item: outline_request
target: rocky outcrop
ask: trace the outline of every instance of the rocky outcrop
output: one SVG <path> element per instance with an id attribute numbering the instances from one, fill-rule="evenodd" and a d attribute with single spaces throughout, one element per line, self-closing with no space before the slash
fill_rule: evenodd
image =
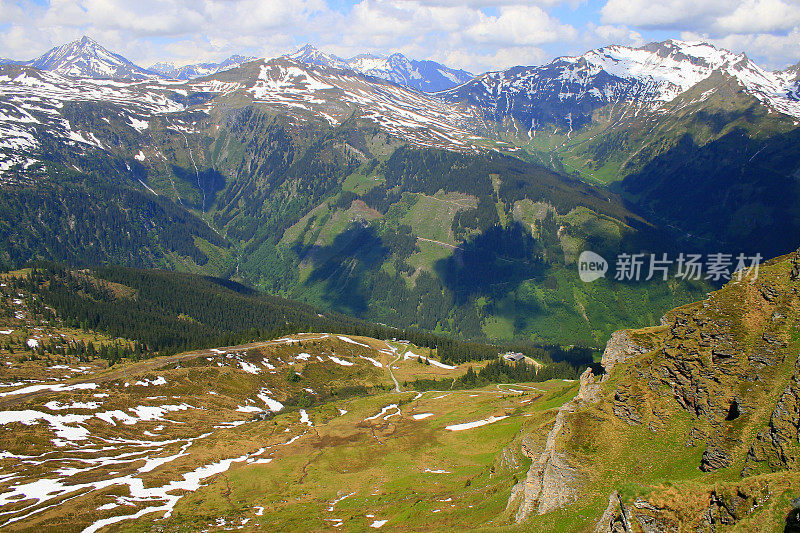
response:
<path id="1" fill-rule="evenodd" d="M 621 387 L 614 392 L 613 412 L 617 417 L 623 420 L 630 425 L 638 425 L 642 424 L 643 418 L 641 414 L 636 410 L 635 403 L 631 401 L 629 390 L 627 387 Z"/>
<path id="2" fill-rule="evenodd" d="M 672 518 L 660 516 L 661 509 L 640 498 L 635 501 L 630 505 L 623 502 L 617 491 L 613 491 L 609 498 L 609 503 L 601 518 L 595 523 L 594 533 L 632 533 L 642 531 L 646 533 L 663 533 L 680 531 L 677 524 Z"/>
<path id="3" fill-rule="evenodd" d="M 593 404 L 602 400 L 602 379 L 595 376 L 588 368 L 580 377 L 580 388 L 575 398 L 561 406 L 542 450 L 537 453 L 525 449 L 533 461 L 525 480 L 521 481 L 512 489 L 507 508 L 512 509 L 517 505 L 515 519 L 517 523 L 524 521 L 532 514 L 543 514 L 562 507 L 574 501 L 578 495 L 576 487 L 580 476 L 577 468 L 571 463 L 567 453 L 558 449 L 558 440 L 563 430 L 567 417 L 583 406 Z M 603 379 L 608 376 L 613 367 L 641 354 L 648 352 L 650 348 L 636 343 L 628 330 L 616 331 L 607 343 L 601 362 L 605 372 Z"/>
<path id="4" fill-rule="evenodd" d="M 703 453 L 699 467 L 704 472 L 712 471 L 721 468 L 725 468 L 731 464 L 731 460 L 727 452 L 712 442 Z"/>
<path id="5" fill-rule="evenodd" d="M 769 276 L 735 283 L 698 305 L 678 309 L 670 313 L 653 354 L 627 368 L 634 379 L 622 380 L 614 392 L 612 410 L 616 417 L 631 425 L 647 424 L 655 432 L 660 426 L 660 410 L 672 410 L 662 391 L 670 390 L 672 399 L 693 417 L 694 423 L 688 445 L 706 445 L 697 468 L 705 472 L 726 468 L 734 463 L 734 456 L 743 454 L 740 425 L 747 424 L 753 412 L 764 409 L 764 402 L 779 398 L 770 426 L 762 430 L 750 448 L 742 475 L 749 475 L 758 463 L 768 466 L 768 471 L 790 467 L 798 460 L 786 457 L 787 442 L 797 442 L 800 366 L 795 368 L 792 383 L 784 389 L 779 376 L 785 372 L 787 329 L 793 326 L 787 321 L 798 301 L 796 291 L 788 290 L 784 282 Z M 630 344 L 639 332 L 634 331 L 609 343 L 607 351 L 611 368 L 637 349 Z"/>
<path id="6" fill-rule="evenodd" d="M 698 467 L 703 473 L 728 468 L 744 460 L 741 483 L 732 481 L 724 490 L 710 488 L 706 494 L 694 494 L 694 508 L 673 501 L 676 507 L 660 508 L 639 498 L 632 504 L 624 502 L 615 491 L 595 530 L 604 533 L 627 531 L 718 531 L 720 527 L 735 525 L 764 508 L 766 500 L 786 489 L 771 488 L 772 483 L 783 483 L 780 477 L 766 478 L 758 475 L 800 470 L 800 359 L 795 349 L 788 349 L 800 326 L 797 310 L 800 306 L 800 249 L 787 261 L 788 269 L 765 272 L 763 277 L 735 282 L 697 305 L 673 310 L 663 322 L 667 327 L 660 339 L 658 348 L 626 368 L 629 377 L 620 379 L 613 396 L 612 413 L 629 425 L 651 424 L 660 407 L 669 410 L 671 401 L 690 414 L 692 423 L 684 446 L 705 446 Z M 617 360 L 626 360 L 624 338 L 615 342 Z M 760 430 L 758 426 L 769 412 L 769 424 Z M 788 527 L 796 516 L 790 512 L 785 518 Z"/>
<path id="7" fill-rule="evenodd" d="M 694 495 L 699 498 L 694 516 L 688 517 L 672 509 L 660 507 L 642 498 L 638 498 L 632 503 L 625 503 L 620 497 L 617 491 L 613 491 L 609 498 L 609 503 L 601 517 L 595 524 L 594 533 L 631 533 L 635 532 L 654 533 L 677 533 L 681 531 L 715 532 L 722 526 L 733 526 L 764 505 L 769 498 L 769 492 L 760 487 L 756 488 L 749 487 L 744 489 L 722 490 L 712 489 L 703 494 Z"/>
<path id="8" fill-rule="evenodd" d="M 748 452 L 745 466 L 741 474 L 747 475 L 762 469 L 774 471 L 786 469 L 795 470 L 800 469 L 800 457 L 792 453 L 800 442 L 800 355 L 795 364 L 795 373 L 780 397 L 775 408 L 771 414 L 769 426 L 761 431 Z"/>
<path id="9" fill-rule="evenodd" d="M 567 453 L 559 449 L 558 441 L 566 422 L 567 416 L 583 405 L 593 403 L 600 399 L 600 380 L 595 378 L 590 368 L 580 376 L 580 388 L 576 397 L 559 408 L 553 425 L 549 432 L 543 449 L 537 453 L 524 449 L 533 461 L 529 469 L 525 480 L 520 481 L 512 490 L 507 507 L 508 511 L 516 508 L 515 521 L 519 523 L 525 520 L 532 514 L 542 514 L 555 510 L 575 501 L 578 495 L 576 486 L 580 476 L 578 470 L 571 462 Z"/>
<path id="10" fill-rule="evenodd" d="M 632 339 L 630 330 L 621 330 L 613 333 L 607 343 L 601 360 L 601 364 L 607 374 L 610 374 L 613 368 L 617 364 L 621 363 L 650 350 L 646 347 L 638 344 Z"/>
<path id="11" fill-rule="evenodd" d="M 608 506 L 601 517 L 597 522 L 594 529 L 594 533 L 627 533 L 632 531 L 628 519 L 628 515 L 617 491 L 613 491 L 609 498 Z"/>

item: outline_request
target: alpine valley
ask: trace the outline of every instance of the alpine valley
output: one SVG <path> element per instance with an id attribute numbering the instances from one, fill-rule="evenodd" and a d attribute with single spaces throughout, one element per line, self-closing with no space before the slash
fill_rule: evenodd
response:
<path id="1" fill-rule="evenodd" d="M 603 280 L 591 285 L 578 281 L 574 261 L 585 247 L 613 257 L 623 251 L 721 250 L 753 252 L 757 233 L 759 251 L 775 255 L 792 248 L 799 224 L 794 206 L 797 183 L 793 141 L 796 80 L 789 74 L 766 73 L 745 59 L 705 45 L 670 42 L 635 50 L 613 47 L 536 68 L 486 74 L 456 86 L 468 74 L 399 57 L 339 59 L 308 47 L 284 57 L 196 67 L 213 74 L 187 80 L 171 78 L 140 68 L 85 37 L 26 63 L 7 63 L 0 74 L 2 206 L 5 213 L 0 232 L 0 258 L 12 268 L 37 258 L 83 266 L 107 262 L 131 266 L 168 268 L 235 278 L 270 292 L 397 327 L 415 327 L 472 338 L 502 338 L 601 346 L 619 326 L 653 324 L 668 308 L 697 299 L 710 287 L 701 283 L 619 283 Z M 418 88 L 448 86 L 445 92 L 425 93 Z M 729 154 L 718 169 L 719 151 Z"/>
<path id="2" fill-rule="evenodd" d="M 636 48 L 609 46 L 541 65 L 474 74 L 402 55 L 338 57 L 308 46 L 272 59 L 241 56 L 187 65 L 160 62 L 144 69 L 85 36 L 32 60 L 0 60 L 0 529 L 27 531 L 483 531 L 702 532 L 800 530 L 800 83 L 797 67 L 772 73 L 743 56 L 702 42 L 667 41 Z M 648 274 L 640 280 L 580 280 L 577 257 L 586 250 L 613 261 L 622 254 L 759 254 L 767 261 L 727 279 Z"/>

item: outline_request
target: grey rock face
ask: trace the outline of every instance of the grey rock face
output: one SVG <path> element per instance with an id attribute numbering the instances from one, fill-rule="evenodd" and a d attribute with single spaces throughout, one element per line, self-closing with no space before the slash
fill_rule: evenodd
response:
<path id="1" fill-rule="evenodd" d="M 602 356 L 601 363 L 606 373 L 609 374 L 615 365 L 626 361 L 636 356 L 648 352 L 647 348 L 637 345 L 632 339 L 628 330 L 621 330 L 613 333 L 607 343 L 606 347 Z"/>
<path id="2" fill-rule="evenodd" d="M 559 449 L 558 440 L 565 425 L 567 416 L 582 406 L 600 401 L 600 380 L 595 378 L 589 368 L 580 376 L 580 389 L 575 398 L 560 407 L 553 426 L 548 435 L 544 449 L 537 453 L 527 449 L 523 451 L 534 460 L 525 479 L 512 489 L 507 508 L 511 508 L 518 504 L 515 519 L 517 523 L 525 521 L 532 513 L 543 514 L 560 508 L 574 501 L 578 495 L 577 485 L 580 477 L 577 469 L 564 451 Z"/>

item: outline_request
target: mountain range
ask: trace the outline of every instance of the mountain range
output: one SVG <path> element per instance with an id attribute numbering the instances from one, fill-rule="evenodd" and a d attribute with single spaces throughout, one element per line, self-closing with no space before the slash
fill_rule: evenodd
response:
<path id="1" fill-rule="evenodd" d="M 59 46 L 30 61 L 15 60 L 0 58 L 0 64 L 24 65 L 77 78 L 109 79 L 130 81 L 158 77 L 177 80 L 188 80 L 207 76 L 239 66 L 256 58 L 236 54 L 218 63 L 206 62 L 177 66 L 169 62 L 158 62 L 145 69 L 135 64 L 118 54 L 111 52 L 86 35 L 81 39 Z M 346 60 L 321 52 L 309 44 L 284 57 L 307 64 L 340 68 L 383 79 L 424 92 L 433 92 L 451 88 L 472 79 L 474 75 L 462 70 L 452 69 L 432 61 L 410 60 L 398 52 L 387 57 L 364 54 Z"/>
<path id="2" fill-rule="evenodd" d="M 209 62 L 190 64 L 176 67 L 173 63 L 167 62 L 162 62 L 156 63 L 147 68 L 149 71 L 154 72 L 166 78 L 180 80 L 187 80 L 210 75 L 219 72 L 240 66 L 244 63 L 257 59 L 253 57 L 236 54 L 218 63 Z"/>
<path id="3" fill-rule="evenodd" d="M 348 59 L 343 59 L 334 55 L 324 53 L 311 45 L 306 45 L 295 52 L 284 57 L 309 64 L 356 71 L 365 75 L 380 78 L 425 92 L 433 92 L 445 90 L 473 79 L 474 75 L 466 71 L 449 68 L 439 63 L 428 60 L 421 61 L 410 59 L 399 53 L 394 53 L 387 57 L 365 54 L 358 55 Z"/>
<path id="4" fill-rule="evenodd" d="M 504 71 L 487 73 L 439 95 L 451 101 L 468 101 L 482 107 L 496 119 L 502 117 L 513 118 L 531 136 L 540 130 L 554 124 L 565 130 L 576 130 L 591 122 L 594 111 L 611 105 L 630 106 L 633 112 L 654 112 L 715 74 L 729 77 L 751 95 L 773 110 L 800 118 L 800 88 L 795 71 L 769 72 L 756 65 L 743 54 L 736 54 L 705 43 L 670 40 L 635 48 L 614 45 L 592 50 L 580 56 L 559 58 L 543 66 L 531 67 L 515 67 Z M 708 98 L 711 93 L 704 93 L 703 98 Z"/>
<path id="5" fill-rule="evenodd" d="M 109 51 L 88 37 L 84 36 L 80 39 L 54 48 L 37 58 L 25 63 L 37 69 L 51 71 L 65 76 L 76 77 L 85 77 L 105 79 L 117 79 L 138 80 L 150 78 L 152 74 L 118 54 Z"/>
<path id="6" fill-rule="evenodd" d="M 80 53 L 49 53 L 48 71 L 19 63 L 0 66 L 0 205 L 15 223 L 0 222 L 0 261 L 12 266 L 36 258 L 87 264 L 107 262 L 188 270 L 239 279 L 271 292 L 387 324 L 436 330 L 469 337 L 519 338 L 600 346 L 621 325 L 646 326 L 673 306 L 690 301 L 711 288 L 707 283 L 626 284 L 604 279 L 587 286 L 578 279 L 574 265 L 581 250 L 592 249 L 610 257 L 623 252 L 743 252 L 774 256 L 796 247 L 799 228 L 797 78 L 794 69 L 770 74 L 744 57 L 706 44 L 669 41 L 638 48 L 611 46 L 543 65 L 485 74 L 433 95 L 393 80 L 389 65 L 415 65 L 361 56 L 345 61 L 307 46 L 290 56 L 244 62 L 196 79 L 170 80 L 137 71 L 117 56 L 86 41 Z M 140 79 L 103 79 L 111 69 L 102 58 Z"/>

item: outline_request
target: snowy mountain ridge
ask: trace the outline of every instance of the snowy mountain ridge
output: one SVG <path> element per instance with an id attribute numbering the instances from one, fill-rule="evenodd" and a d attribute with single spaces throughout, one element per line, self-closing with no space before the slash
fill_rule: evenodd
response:
<path id="1" fill-rule="evenodd" d="M 347 70 L 305 64 L 284 58 L 249 63 L 197 80 L 182 81 L 153 78 L 142 80 L 117 80 L 74 77 L 25 65 L 0 65 L 0 182 L 20 181 L 40 172 L 38 162 L 47 160 L 47 146 L 54 142 L 72 152 L 100 151 L 112 154 L 117 150 L 113 134 L 103 131 L 112 128 L 135 140 L 149 136 L 150 121 L 158 116 L 163 127 L 191 134 L 199 115 L 209 113 L 218 105 L 225 105 L 229 96 L 240 106 L 245 102 L 284 114 L 289 122 L 297 124 L 309 122 L 323 126 L 335 126 L 354 116 L 372 122 L 385 132 L 413 145 L 459 151 L 479 151 L 502 146 L 481 136 L 481 110 L 462 104 L 452 104 L 421 92 Z M 79 124 L 74 121 L 75 108 L 94 109 L 95 119 Z"/>
<path id="2" fill-rule="evenodd" d="M 245 68 L 225 72 L 208 80 L 199 80 L 191 86 L 197 91 L 227 95 L 247 95 L 257 105 L 280 110 L 287 114 L 292 121 L 300 122 L 312 119 L 331 125 L 338 125 L 355 114 L 376 124 L 384 131 L 414 145 L 461 151 L 483 150 L 495 144 L 481 136 L 483 123 L 480 110 L 468 105 L 449 103 L 430 95 L 381 79 L 364 75 L 349 69 L 311 64 L 283 57 L 250 64 Z M 196 109 L 208 110 L 216 104 L 209 102 L 206 107 L 201 106 Z M 249 72 L 256 65 L 259 71 Z"/>
<path id="3" fill-rule="evenodd" d="M 766 103 L 795 116 L 800 116 L 800 106 L 787 104 L 784 99 L 795 100 L 798 87 L 785 72 L 770 72 L 755 64 L 744 54 L 736 54 L 703 42 L 673 41 L 654 43 L 641 48 L 631 48 L 616 46 L 594 50 L 576 58 L 564 58 L 577 64 L 582 58 L 596 71 L 603 70 L 619 78 L 652 80 L 657 86 L 653 99 L 659 101 L 670 101 L 678 95 L 706 79 L 715 71 L 722 71 L 737 79 L 747 90 Z"/>
<path id="4" fill-rule="evenodd" d="M 451 88 L 471 80 L 475 75 L 463 70 L 453 69 L 439 63 L 428 60 L 416 60 L 410 59 L 400 53 L 394 53 L 386 57 L 370 54 L 361 54 L 348 59 L 344 59 L 335 55 L 325 53 L 309 44 L 294 52 L 283 57 L 308 64 L 353 70 L 365 75 L 379 78 L 424 92 L 436 92 Z"/>
<path id="5" fill-rule="evenodd" d="M 170 79 L 181 80 L 188 80 L 211 75 L 240 66 L 246 62 L 255 60 L 255 57 L 247 56 L 236 54 L 218 63 L 210 62 L 205 62 L 197 63 L 181 66 L 176 66 L 170 62 L 159 62 L 152 65 L 147 69 Z"/>
<path id="6" fill-rule="evenodd" d="M 644 110 L 655 110 L 716 73 L 731 76 L 749 93 L 773 110 L 800 118 L 799 86 L 796 71 L 770 72 L 758 66 L 743 54 L 737 54 L 706 43 L 670 40 L 637 48 L 614 45 L 593 50 L 579 56 L 562 57 L 542 66 L 518 67 L 484 74 L 462 85 L 436 94 L 450 101 L 466 101 L 488 109 L 493 117 L 499 119 L 505 116 L 513 117 L 534 131 L 545 123 L 560 123 L 575 128 L 591 121 L 591 111 L 609 104 L 622 103 L 635 105 Z"/>
<path id="7" fill-rule="evenodd" d="M 188 80 L 208 76 L 237 67 L 257 58 L 236 54 L 220 62 L 201 62 L 180 66 L 170 62 L 156 62 L 146 70 L 120 55 L 106 49 L 85 35 L 80 39 L 57 47 L 30 61 L 22 61 L 0 58 L 0 64 L 20 64 L 58 73 L 65 76 L 81 78 L 128 80 L 140 80 L 161 77 L 178 80 Z M 325 53 L 310 45 L 306 45 L 295 52 L 282 57 L 312 65 L 351 70 L 365 75 L 379 78 L 424 92 L 434 92 L 448 89 L 472 79 L 474 75 L 463 70 L 453 69 L 439 63 L 427 60 L 412 60 L 399 53 L 384 57 L 367 54 L 362 54 L 349 59 L 343 59 L 334 55 Z"/>
<path id="8" fill-rule="evenodd" d="M 800 118 L 800 85 L 797 67 L 780 72 L 767 72 L 742 54 L 736 54 L 705 43 L 668 41 L 637 48 L 610 46 L 593 50 L 579 56 L 559 58 L 546 65 L 487 73 L 451 89 L 431 94 L 418 90 L 411 82 L 427 79 L 419 64 L 397 53 L 386 58 L 364 54 L 345 61 L 308 46 L 289 56 L 251 61 L 240 55 L 207 67 L 210 74 L 198 73 L 203 79 L 166 80 L 85 38 L 52 50 L 26 65 L 12 64 L 0 65 L 0 173 L 24 173 L 41 151 L 43 137 L 96 149 L 105 149 L 101 135 L 94 137 L 96 125 L 77 132 L 69 120 L 69 108 L 75 101 L 114 106 L 115 117 L 105 116 L 133 135 L 143 132 L 154 115 L 170 116 L 169 122 L 179 121 L 180 112 L 209 113 L 218 105 L 252 105 L 273 110 L 295 123 L 312 121 L 321 127 L 338 125 L 351 117 L 371 121 L 387 133 L 412 145 L 459 151 L 494 149 L 515 150 L 515 146 L 497 141 L 510 126 L 529 136 L 554 123 L 570 132 L 592 122 L 592 112 L 607 105 L 635 116 L 639 112 L 657 112 L 650 116 L 669 115 L 668 102 L 710 78 L 700 101 L 724 83 L 754 98 L 771 112 Z M 163 72 L 170 65 L 157 65 Z M 503 122 L 512 117 L 511 126 Z"/>
<path id="9" fill-rule="evenodd" d="M 138 134 L 147 129 L 149 118 L 159 114 L 173 114 L 184 109 L 184 105 L 174 99 L 173 86 L 167 82 L 154 80 L 127 82 L 88 78 L 77 78 L 51 71 L 44 71 L 21 65 L 0 66 L 0 183 L 7 171 L 12 175 L 23 176 L 34 170 L 42 154 L 44 145 L 53 140 L 81 151 L 88 149 L 110 149 L 95 134 L 99 132 L 79 128 L 70 120 L 69 109 L 76 103 L 102 104 L 108 109 L 102 120 L 107 124 L 115 122 L 130 130 L 131 134 Z"/>

